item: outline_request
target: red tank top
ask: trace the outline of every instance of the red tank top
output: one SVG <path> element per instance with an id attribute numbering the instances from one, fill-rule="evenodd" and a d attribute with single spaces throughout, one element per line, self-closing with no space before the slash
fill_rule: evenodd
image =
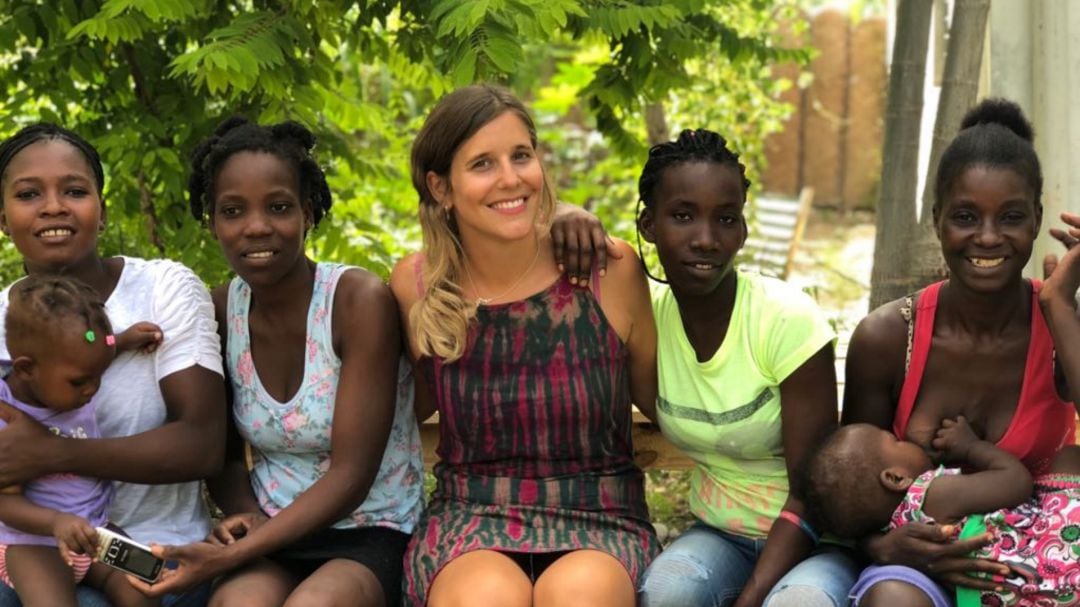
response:
<path id="1" fill-rule="evenodd" d="M 1073 404 L 1062 400 L 1057 393 L 1054 378 L 1054 353 L 1052 340 L 1036 297 L 1042 283 L 1032 280 L 1032 303 L 1031 334 L 1018 405 L 1010 424 L 996 446 L 1017 456 L 1034 475 L 1045 473 L 1060 447 L 1075 442 L 1076 412 Z M 905 437 L 907 427 L 920 387 L 932 341 L 937 302 L 942 282 L 938 282 L 925 288 L 919 297 L 914 329 L 910 366 L 906 374 L 894 420 L 893 431 L 896 436 Z"/>

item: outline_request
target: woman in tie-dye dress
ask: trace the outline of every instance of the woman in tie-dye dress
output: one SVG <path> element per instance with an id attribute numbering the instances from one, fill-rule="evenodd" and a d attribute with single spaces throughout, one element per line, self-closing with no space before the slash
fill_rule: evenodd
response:
<path id="1" fill-rule="evenodd" d="M 621 243 L 622 257 L 586 285 L 571 285 L 555 265 L 547 222 L 555 202 L 538 155 L 534 125 L 522 104 L 505 90 L 488 86 L 471 86 L 447 95 L 430 114 L 412 149 L 412 176 L 419 195 L 425 249 L 397 264 L 390 283 L 401 307 L 412 352 L 423 379 L 417 405 L 421 419 L 438 409 L 440 434 L 435 492 L 405 556 L 405 597 L 410 605 L 552 605 L 556 604 L 633 605 L 636 580 L 659 548 L 644 501 L 642 472 L 634 463 L 630 438 L 632 400 L 650 414 L 655 398 L 655 332 L 645 278 L 630 247 Z"/>

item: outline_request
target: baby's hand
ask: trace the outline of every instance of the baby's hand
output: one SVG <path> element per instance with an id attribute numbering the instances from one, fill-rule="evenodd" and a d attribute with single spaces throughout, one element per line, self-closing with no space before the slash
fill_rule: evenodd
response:
<path id="1" fill-rule="evenodd" d="M 70 566 L 71 562 L 70 556 L 72 552 L 94 556 L 96 552 L 97 542 L 97 531 L 86 519 L 72 514 L 64 513 L 58 513 L 53 523 L 53 535 L 57 542 L 62 559 Z"/>
<path id="2" fill-rule="evenodd" d="M 163 337 L 161 329 L 155 324 L 148 322 L 137 322 L 116 336 L 116 344 L 117 352 L 122 352 L 138 350 L 145 354 L 149 354 L 155 351 L 162 341 Z"/>
<path id="3" fill-rule="evenodd" d="M 943 453 L 946 459 L 952 461 L 964 461 L 973 444 L 981 440 L 974 432 L 964 416 L 958 416 L 955 420 L 943 418 L 941 426 L 937 431 L 931 446 L 936 450 Z"/>

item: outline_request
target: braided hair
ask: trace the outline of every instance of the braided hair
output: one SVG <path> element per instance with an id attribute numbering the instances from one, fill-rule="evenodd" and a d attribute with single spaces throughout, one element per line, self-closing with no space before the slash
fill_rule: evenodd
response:
<path id="1" fill-rule="evenodd" d="M 264 126 L 240 117 L 232 117 L 221 123 L 212 136 L 200 143 L 191 154 L 192 171 L 188 184 L 190 210 L 195 218 L 201 220 L 213 213 L 214 199 L 214 182 L 228 158 L 237 153 L 248 151 L 271 153 L 291 165 L 298 176 L 302 204 L 309 205 L 314 227 L 329 211 L 333 199 L 324 173 L 311 152 L 317 140 L 312 132 L 299 123 L 290 121 Z"/>
<path id="2" fill-rule="evenodd" d="M 742 180 L 744 201 L 751 183 L 745 174 L 745 167 L 739 160 L 739 155 L 728 148 L 725 138 L 716 132 L 705 129 L 687 130 L 682 131 L 676 140 L 655 145 L 649 150 L 648 157 L 639 180 L 639 200 L 649 209 L 653 208 L 655 190 L 666 170 L 671 167 L 692 162 L 710 162 L 736 167 Z"/>
<path id="3" fill-rule="evenodd" d="M 112 333 L 111 324 L 105 310 L 104 302 L 98 293 L 84 282 L 65 276 L 32 274 L 15 283 L 10 290 L 8 311 L 4 320 L 7 346 L 13 359 L 20 348 L 57 330 L 68 331 L 71 327 L 64 321 L 75 320 L 83 327 L 78 332 L 93 331 L 103 338 Z"/>
<path id="4" fill-rule="evenodd" d="M 1043 186 L 1043 177 L 1039 160 L 1033 146 L 1033 127 L 1016 103 L 1003 99 L 986 99 L 968 111 L 961 124 L 961 130 L 942 154 L 935 182 L 933 210 L 936 216 L 959 177 L 969 168 L 976 166 L 1011 169 L 1023 178 L 1032 190 L 1037 214 L 1041 214 L 1042 208 L 1041 197 Z"/>
<path id="5" fill-rule="evenodd" d="M 101 199 L 105 181 L 103 167 L 97 150 L 86 140 L 74 132 L 52 123 L 44 122 L 25 127 L 12 136 L 0 143 L 0 185 L 10 162 L 17 154 L 30 145 L 41 141 L 60 140 L 69 144 L 81 152 L 93 173 L 98 195 Z"/>
<path id="6" fill-rule="evenodd" d="M 639 206 L 644 203 L 645 209 L 652 211 L 655 206 L 655 191 L 667 169 L 689 163 L 706 162 L 732 166 L 738 171 L 742 184 L 742 200 L 745 204 L 746 194 L 752 182 L 745 176 L 745 167 L 739 160 L 739 155 L 728 148 L 726 139 L 716 132 L 705 129 L 685 130 L 681 132 L 676 140 L 655 145 L 650 149 L 638 183 L 639 195 L 637 216 L 639 220 L 644 212 Z M 639 221 L 636 231 L 638 254 L 645 273 L 651 280 L 668 285 L 668 281 L 653 275 L 646 263 L 641 243 L 641 230 Z"/>

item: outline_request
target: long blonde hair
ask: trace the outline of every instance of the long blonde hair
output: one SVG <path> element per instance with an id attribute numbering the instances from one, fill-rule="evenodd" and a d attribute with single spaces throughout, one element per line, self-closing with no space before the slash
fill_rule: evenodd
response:
<path id="1" fill-rule="evenodd" d="M 460 358 L 465 350 L 468 324 L 476 315 L 476 304 L 465 300 L 460 283 L 464 270 L 464 256 L 455 219 L 448 211 L 443 210 L 428 187 L 427 174 L 432 172 L 448 180 L 453 158 L 459 147 L 485 125 L 506 112 L 512 112 L 520 118 L 528 130 L 533 148 L 537 147 L 535 124 L 521 101 L 505 88 L 483 84 L 464 87 L 444 96 L 428 116 L 413 145 L 411 155 L 411 173 L 413 184 L 419 195 L 419 216 L 423 238 L 422 280 L 426 290 L 408 314 L 419 353 L 428 356 L 437 356 L 451 363 Z M 543 226 L 550 220 L 555 208 L 555 194 L 545 171 L 538 221 Z"/>

